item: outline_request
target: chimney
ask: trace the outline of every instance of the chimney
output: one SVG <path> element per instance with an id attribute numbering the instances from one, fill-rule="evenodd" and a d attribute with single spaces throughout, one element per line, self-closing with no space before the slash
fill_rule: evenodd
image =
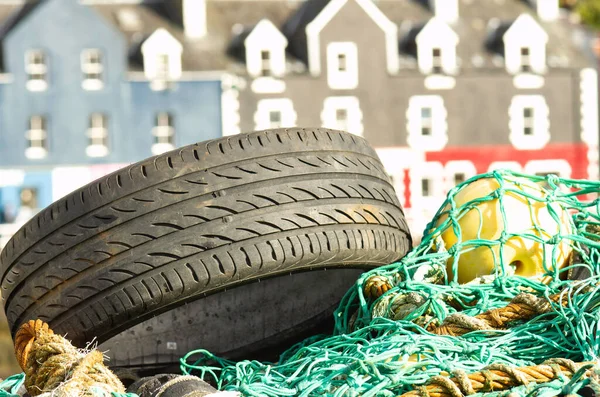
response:
<path id="1" fill-rule="evenodd" d="M 431 9 L 436 17 L 442 20 L 447 23 L 453 23 L 457 21 L 459 17 L 458 0 L 429 0 L 429 4 Z"/>
<path id="2" fill-rule="evenodd" d="M 207 0 L 182 0 L 182 4 L 183 24 L 186 37 L 192 39 L 196 39 L 204 37 L 207 32 L 206 1 Z"/>
<path id="3" fill-rule="evenodd" d="M 559 15 L 559 0 L 530 0 L 531 4 L 535 9 L 539 18 L 544 21 L 552 21 L 558 19 Z"/>

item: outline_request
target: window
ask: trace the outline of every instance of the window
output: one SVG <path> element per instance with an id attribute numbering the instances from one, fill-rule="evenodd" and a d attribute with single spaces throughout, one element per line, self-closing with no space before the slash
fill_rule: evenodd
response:
<path id="1" fill-rule="evenodd" d="M 454 178 L 454 185 L 458 185 L 466 181 L 466 175 L 463 173 L 455 173 Z"/>
<path id="2" fill-rule="evenodd" d="M 345 131 L 361 136 L 364 130 L 363 121 L 363 116 L 358 98 L 353 96 L 338 97 L 329 97 L 325 99 L 321 115 L 322 127 Z"/>
<path id="3" fill-rule="evenodd" d="M 26 65 L 27 81 L 26 86 L 31 91 L 41 91 L 46 90 L 48 85 L 47 80 L 47 74 L 48 72 L 46 54 L 40 50 L 32 50 L 26 53 Z"/>
<path id="4" fill-rule="evenodd" d="M 261 75 L 263 76 L 267 76 L 271 75 L 271 54 L 269 50 L 262 50 L 261 53 Z"/>
<path id="5" fill-rule="evenodd" d="M 423 107 L 421 110 L 421 134 L 424 136 L 431 136 L 432 128 L 432 111 L 431 107 Z"/>
<path id="6" fill-rule="evenodd" d="M 432 51 L 432 72 L 435 74 L 441 74 L 443 70 L 442 64 L 442 60 L 441 49 L 439 48 L 433 48 Z"/>
<path id="7" fill-rule="evenodd" d="M 48 153 L 47 126 L 45 117 L 40 115 L 36 115 L 29 118 L 29 127 L 26 133 L 27 145 L 25 156 L 31 159 L 40 159 L 46 157 Z"/>
<path id="8" fill-rule="evenodd" d="M 523 133 L 525 136 L 529 136 L 533 135 L 534 129 L 534 109 L 530 107 L 527 107 L 523 109 Z"/>
<path id="9" fill-rule="evenodd" d="M 431 180 L 427 178 L 423 178 L 422 180 L 421 178 L 421 193 L 422 197 L 430 197 L 432 194 L 432 185 L 431 187 L 432 182 Z"/>
<path id="10" fill-rule="evenodd" d="M 165 81 L 169 79 L 169 56 L 166 54 L 159 54 L 157 55 L 156 64 L 156 79 Z"/>
<path id="11" fill-rule="evenodd" d="M 89 119 L 89 126 L 87 131 L 88 143 L 86 150 L 86 154 L 90 157 L 103 157 L 108 155 L 108 123 L 106 115 L 99 113 L 92 113 Z"/>
<path id="12" fill-rule="evenodd" d="M 521 47 L 520 51 L 521 63 L 520 61 L 521 67 L 521 71 L 525 73 L 531 72 L 530 50 L 528 47 Z"/>
<path id="13" fill-rule="evenodd" d="M 337 109 L 336 110 L 336 119 L 337 129 L 345 131 L 347 131 L 348 127 L 348 110 L 344 108 L 339 108 Z"/>
<path id="14" fill-rule="evenodd" d="M 419 95 L 410 97 L 407 113 L 407 124 L 406 126 L 408 134 L 407 142 L 410 147 L 417 150 L 436 151 L 442 150 L 446 145 L 448 141 L 447 111 L 445 108 L 443 98 L 438 95 Z"/>
<path id="15" fill-rule="evenodd" d="M 257 109 L 254 115 L 255 129 L 260 130 L 272 128 L 281 128 L 294 127 L 296 124 L 296 120 L 297 116 L 291 100 L 287 98 L 271 98 L 258 100 Z"/>
<path id="16" fill-rule="evenodd" d="M 358 70 L 357 47 L 354 42 L 333 42 L 328 44 L 327 49 L 327 77 L 330 89 L 355 89 L 358 85 Z"/>
<path id="17" fill-rule="evenodd" d="M 173 117 L 170 113 L 164 112 L 159 112 L 155 118 L 155 126 L 153 130 L 154 141 L 152 147 L 152 154 L 157 155 L 175 148 Z"/>
<path id="18" fill-rule="evenodd" d="M 341 53 L 339 54 L 338 55 L 338 71 L 341 72 L 345 72 L 347 71 L 347 67 L 346 65 L 347 61 L 346 54 L 342 53 Z"/>
<path id="19" fill-rule="evenodd" d="M 85 90 L 97 90 L 102 88 L 103 84 L 103 72 L 102 53 L 97 49 L 90 49 L 82 51 L 81 62 L 81 66 L 83 74 L 83 80 L 82 85 Z"/>
<path id="20" fill-rule="evenodd" d="M 282 115 L 280 110 L 269 111 L 269 118 L 270 128 L 279 128 L 281 125 L 282 119 Z"/>
<path id="21" fill-rule="evenodd" d="M 543 148 L 550 140 L 550 134 L 549 109 L 544 97 L 541 95 L 517 95 L 512 99 L 509 111 L 509 124 L 510 132 L 509 139 L 515 148 L 519 150 L 538 150 Z"/>

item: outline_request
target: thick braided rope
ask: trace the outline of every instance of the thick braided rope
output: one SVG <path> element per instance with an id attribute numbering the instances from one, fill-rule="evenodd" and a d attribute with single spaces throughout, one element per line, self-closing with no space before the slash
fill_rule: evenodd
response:
<path id="1" fill-rule="evenodd" d="M 24 370 L 26 369 L 27 359 L 37 333 L 43 329 L 47 334 L 51 334 L 54 332 L 48 328 L 49 325 L 40 320 L 32 320 L 22 325 L 16 333 L 14 342 L 16 357 L 20 367 Z"/>
<path id="2" fill-rule="evenodd" d="M 501 364 L 494 364 L 481 371 L 466 375 L 462 373 L 454 373 L 455 377 L 433 376 L 426 385 L 405 393 L 400 397 L 462 397 L 480 392 L 501 391 L 533 382 L 537 384 L 548 382 L 557 378 L 561 375 L 570 378 L 581 367 L 590 363 L 578 363 L 565 359 L 551 359 L 540 365 L 516 368 Z M 590 376 L 593 371 L 588 371 L 585 376 Z"/>
<path id="3" fill-rule="evenodd" d="M 91 388 L 104 390 L 108 394 L 112 392 L 125 392 L 124 387 L 118 378 L 103 363 L 103 356 L 101 352 L 95 350 L 88 353 L 79 350 L 63 337 L 53 333 L 45 323 L 33 320 L 22 325 L 15 338 L 15 349 L 19 361 L 26 375 L 25 385 L 30 395 L 35 396 L 60 388 L 58 395 L 73 396 L 90 394 L 85 391 Z"/>
<path id="4" fill-rule="evenodd" d="M 551 310 L 551 304 L 546 298 L 540 297 L 527 293 L 521 293 L 514 298 L 507 306 L 501 308 L 490 310 L 473 317 L 468 316 L 462 313 L 454 313 L 448 316 L 440 326 L 430 329 L 430 332 L 439 335 L 443 335 L 460 336 L 472 331 L 498 329 L 502 329 L 512 322 L 520 320 L 525 321 Z M 550 297 L 551 301 L 556 301 L 560 300 L 560 293 Z"/>

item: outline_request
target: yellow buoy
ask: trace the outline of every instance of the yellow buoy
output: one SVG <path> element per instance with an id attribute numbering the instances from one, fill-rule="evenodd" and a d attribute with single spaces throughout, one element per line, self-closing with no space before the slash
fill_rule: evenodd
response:
<path id="1" fill-rule="evenodd" d="M 457 282 L 466 283 L 479 277 L 494 274 L 495 265 L 500 263 L 500 245 L 475 247 L 464 243 L 477 239 L 499 241 L 504 230 L 507 238 L 502 250 L 502 260 L 515 274 L 528 277 L 542 275 L 549 269 L 553 267 L 553 250 L 556 249 L 556 265 L 560 268 L 565 264 L 572 250 L 568 240 L 563 239 L 557 244 L 545 244 L 523 236 L 523 234 L 533 235 L 546 240 L 559 233 L 563 235 L 572 233 L 569 212 L 556 202 L 548 204 L 545 200 L 547 193 L 540 185 L 523 178 L 504 179 L 503 186 L 505 192 L 502 199 L 507 221 L 503 220 L 498 198 L 491 198 L 474 205 L 469 209 L 459 213 L 457 222 L 460 227 L 463 246 L 458 261 Z M 456 208 L 460 208 L 465 204 L 478 198 L 486 197 L 499 188 L 501 184 L 494 178 L 484 178 L 473 182 L 461 189 L 454 197 Z M 441 235 L 447 250 L 456 244 L 459 240 L 451 224 Z M 453 257 L 447 263 L 448 278 L 453 279 Z M 437 220 L 436 227 L 441 224 L 448 218 L 445 213 Z M 559 221 L 552 217 L 550 208 L 554 211 Z M 528 198 L 524 194 L 540 199 L 540 201 Z"/>

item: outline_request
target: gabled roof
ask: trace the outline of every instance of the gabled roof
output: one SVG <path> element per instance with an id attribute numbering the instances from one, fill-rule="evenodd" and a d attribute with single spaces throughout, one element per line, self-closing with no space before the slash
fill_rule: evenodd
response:
<path id="1" fill-rule="evenodd" d="M 548 40 L 548 35 L 532 16 L 526 13 L 523 13 L 518 17 L 506 32 L 503 37 L 503 40 L 514 40 L 525 41 L 538 40 L 546 43 Z"/>
<path id="2" fill-rule="evenodd" d="M 3 72 L 5 70 L 4 63 L 4 52 L 2 48 L 6 35 L 36 8 L 41 3 L 36 0 L 32 0 L 22 4 L 14 3 L 0 4 L 0 67 Z"/>
<path id="3" fill-rule="evenodd" d="M 415 39 L 417 43 L 423 40 L 449 41 L 453 44 L 457 44 L 459 41 L 459 37 L 449 25 L 442 20 L 436 17 L 432 17 L 418 34 Z"/>
<path id="4" fill-rule="evenodd" d="M 130 70 L 142 70 L 141 45 L 152 33 L 161 28 L 167 31 L 183 45 L 182 66 L 184 71 L 204 71 L 229 70 L 239 67 L 245 56 L 244 41 L 261 19 L 267 19 L 280 29 L 288 41 L 287 51 L 290 61 L 308 64 L 308 47 L 305 27 L 317 18 L 331 0 L 207 0 L 207 34 L 204 38 L 191 40 L 185 37 L 182 22 L 182 0 L 144 0 L 140 2 L 122 1 L 83 0 L 87 4 L 104 17 L 125 37 L 129 47 Z M 475 0 L 461 3 L 459 20 L 451 26 L 460 39 L 457 49 L 457 56 L 461 61 L 461 69 L 480 68 L 498 68 L 504 66 L 498 61 L 503 53 L 503 36 L 520 14 L 535 15 L 535 10 L 523 1 L 506 1 L 501 4 L 496 0 Z M 433 15 L 425 0 L 377 0 L 374 4 L 381 13 L 398 27 L 398 39 L 395 45 L 401 56 L 408 60 L 416 54 L 414 46 L 416 37 Z M 573 45 L 573 28 L 565 21 L 541 22 L 534 18 L 549 36 L 547 47 L 548 58 L 551 68 L 553 59 L 567 60 L 570 67 L 594 66 L 577 46 Z M 27 3 L 23 9 L 18 5 L 3 5 L 0 1 L 0 32 L 6 33 L 34 9 L 37 1 Z M 126 10 L 135 15 L 140 27 L 135 29 L 127 29 L 119 20 L 118 15 L 120 10 Z M 400 73 L 415 73 L 418 69 L 409 62 L 400 69 Z"/>
<path id="5" fill-rule="evenodd" d="M 306 31 L 307 25 L 313 21 L 323 10 L 329 3 L 330 0 L 306 0 L 286 21 L 281 28 L 282 32 L 288 39 L 288 52 L 292 55 L 306 64 L 308 64 L 308 49 Z"/>

